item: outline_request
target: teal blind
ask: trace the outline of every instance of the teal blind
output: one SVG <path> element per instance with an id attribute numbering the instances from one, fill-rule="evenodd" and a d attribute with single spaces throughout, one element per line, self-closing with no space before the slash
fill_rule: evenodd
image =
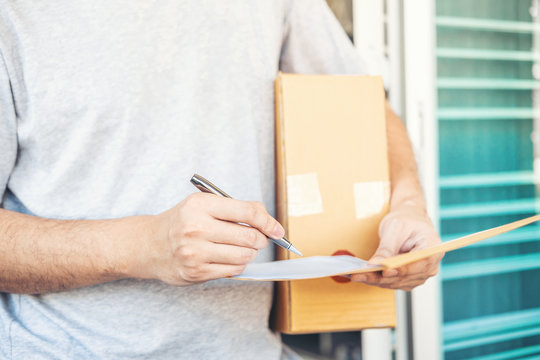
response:
<path id="1" fill-rule="evenodd" d="M 437 50 L 437 73 L 440 181 L 440 226 L 443 240 L 449 240 L 465 234 L 495 226 L 537 213 L 540 207 L 533 175 L 533 144 L 531 140 L 534 117 L 540 117 L 540 108 L 534 107 L 533 94 L 540 89 L 540 80 L 533 77 L 534 62 L 540 62 L 540 53 L 533 51 L 533 39 L 540 34 L 540 28 L 531 15 L 531 0 L 436 0 Z M 443 338 L 445 359 L 540 359 L 540 227 L 533 225 L 446 255 L 441 270 L 443 297 Z"/>

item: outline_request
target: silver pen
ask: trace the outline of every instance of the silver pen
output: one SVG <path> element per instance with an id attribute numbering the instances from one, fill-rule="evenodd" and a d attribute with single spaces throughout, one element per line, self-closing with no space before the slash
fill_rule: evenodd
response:
<path id="1" fill-rule="evenodd" d="M 193 185 L 203 192 L 210 193 L 227 198 L 231 198 L 230 196 L 209 181 L 204 178 L 200 175 L 194 174 L 190 180 Z M 297 249 L 284 237 L 280 239 L 275 239 L 269 238 L 273 243 L 300 256 L 303 256 L 301 252 Z"/>

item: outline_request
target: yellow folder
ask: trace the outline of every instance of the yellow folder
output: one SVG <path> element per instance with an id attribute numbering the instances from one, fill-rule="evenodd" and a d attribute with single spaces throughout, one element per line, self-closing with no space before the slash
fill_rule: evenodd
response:
<path id="1" fill-rule="evenodd" d="M 497 227 L 468 235 L 454 240 L 448 241 L 432 247 L 420 250 L 402 254 L 379 261 L 381 265 L 386 268 L 396 268 L 422 259 L 434 255 L 444 253 L 461 248 L 474 243 L 496 236 L 521 227 L 540 220 L 540 215 L 536 215 L 531 217 L 530 217 Z"/>

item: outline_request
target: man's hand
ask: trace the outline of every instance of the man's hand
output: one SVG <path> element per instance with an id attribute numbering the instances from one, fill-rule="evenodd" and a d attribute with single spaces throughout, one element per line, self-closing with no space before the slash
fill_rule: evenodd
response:
<path id="1" fill-rule="evenodd" d="M 247 264 L 255 259 L 259 250 L 269 245 L 267 237 L 280 238 L 284 236 L 284 229 L 276 220 L 269 215 L 262 204 L 231 199 L 204 193 L 195 193 L 188 197 L 174 208 L 157 216 L 156 239 L 149 244 L 144 245 L 144 250 L 139 248 L 139 256 L 134 257 L 139 260 L 128 269 L 130 276 L 141 278 L 155 278 L 176 286 L 187 285 L 240 274 L 245 268 Z"/>
<path id="2" fill-rule="evenodd" d="M 378 249 L 369 261 L 373 263 L 392 256 L 433 246 L 442 242 L 431 221 L 423 209 L 413 204 L 406 204 L 392 210 L 382 221 L 379 228 L 380 242 Z M 437 274 L 442 255 L 436 255 L 399 268 L 386 270 L 379 272 L 364 274 L 355 274 L 351 275 L 352 280 L 386 288 L 410 291 L 415 287 L 422 284 L 429 278 Z"/>
<path id="3" fill-rule="evenodd" d="M 285 234 L 280 224 L 267 213 L 262 204 L 224 198 L 210 194 L 197 193 L 190 196 L 173 208 L 156 216 L 135 216 L 104 220 L 58 220 L 41 218 L 0 209 L 0 292 L 39 294 L 69 289 L 128 278 L 158 279 L 170 284 L 180 286 L 240 274 L 247 264 L 255 258 L 259 249 L 269 244 L 266 236 L 280 238 Z M 252 227 L 237 224 L 246 223 Z"/>
<path id="4" fill-rule="evenodd" d="M 391 211 L 381 222 L 379 229 L 380 243 L 378 248 L 370 261 L 376 263 L 382 259 L 403 253 L 429 247 L 440 243 L 440 238 L 426 212 L 425 203 L 417 173 L 415 158 L 405 126 L 387 102 L 386 109 L 388 147 L 392 193 L 390 205 Z M 437 274 L 439 265 L 442 255 L 435 256 L 395 269 L 386 270 L 381 273 L 357 274 L 351 276 L 352 280 L 391 289 L 411 290 L 415 287 L 424 283 L 428 278 Z"/>

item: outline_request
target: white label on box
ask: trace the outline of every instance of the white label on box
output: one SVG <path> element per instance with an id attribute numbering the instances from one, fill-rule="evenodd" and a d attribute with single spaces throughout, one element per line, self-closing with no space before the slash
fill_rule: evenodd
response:
<path id="1" fill-rule="evenodd" d="M 323 212 L 321 195 L 320 193 L 318 181 L 316 173 L 307 173 L 309 174 L 295 175 L 291 175 L 287 176 L 287 190 L 288 212 L 288 216 L 301 216 L 317 214 Z"/>
<path id="2" fill-rule="evenodd" d="M 354 195 L 356 214 L 356 218 L 366 218 L 380 213 L 388 202 L 390 197 L 390 183 L 387 181 L 379 181 L 375 182 L 363 182 L 354 184 Z"/>

